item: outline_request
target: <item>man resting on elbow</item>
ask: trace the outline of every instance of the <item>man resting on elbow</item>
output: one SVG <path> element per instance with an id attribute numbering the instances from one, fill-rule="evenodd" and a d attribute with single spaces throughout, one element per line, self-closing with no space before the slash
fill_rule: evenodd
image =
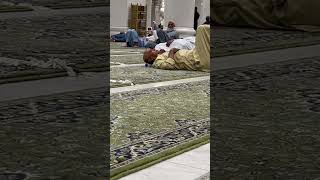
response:
<path id="1" fill-rule="evenodd" d="M 155 68 L 169 70 L 208 70 L 210 66 L 210 26 L 206 25 L 200 25 L 197 30 L 195 48 L 191 50 L 180 49 L 174 48 L 169 51 L 170 52 L 159 51 L 152 49 L 147 49 L 144 53 L 143 59 L 145 63 L 152 64 L 152 67 Z"/>

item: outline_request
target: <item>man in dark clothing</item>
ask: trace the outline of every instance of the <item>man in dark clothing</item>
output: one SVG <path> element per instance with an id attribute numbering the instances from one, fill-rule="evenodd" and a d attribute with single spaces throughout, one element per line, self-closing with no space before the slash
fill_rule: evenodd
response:
<path id="1" fill-rule="evenodd" d="M 196 30 L 198 26 L 198 20 L 200 16 L 200 15 L 197 10 L 197 7 L 195 7 L 194 18 L 194 30 Z"/>
<path id="2" fill-rule="evenodd" d="M 210 25 L 211 24 L 211 20 L 210 16 L 206 16 L 206 21 L 202 24 L 206 24 Z"/>
<path id="3" fill-rule="evenodd" d="M 126 42 L 126 36 L 124 32 L 120 32 L 119 34 L 112 35 L 111 38 L 114 42 Z"/>

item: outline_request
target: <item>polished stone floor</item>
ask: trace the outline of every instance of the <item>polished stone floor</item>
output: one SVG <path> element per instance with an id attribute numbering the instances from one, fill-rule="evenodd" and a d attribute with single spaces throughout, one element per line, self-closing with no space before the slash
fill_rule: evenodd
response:
<path id="1" fill-rule="evenodd" d="M 122 178 L 119 180 L 160 180 L 164 179 L 172 180 L 176 179 L 193 180 L 210 180 L 210 173 L 209 175 L 210 168 L 210 144 L 207 144 L 200 147 L 190 151 L 182 154 L 153 166 L 140 171 Z"/>

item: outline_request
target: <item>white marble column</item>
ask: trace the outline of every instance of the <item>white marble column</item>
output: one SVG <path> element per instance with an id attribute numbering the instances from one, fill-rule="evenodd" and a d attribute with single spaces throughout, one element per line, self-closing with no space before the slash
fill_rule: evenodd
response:
<path id="1" fill-rule="evenodd" d="M 160 21 L 160 6 L 161 5 L 157 4 L 154 6 L 155 15 L 154 22 L 155 20 L 158 24 Z"/>
<path id="2" fill-rule="evenodd" d="M 205 20 L 206 16 L 210 16 L 210 0 L 201 0 L 202 2 L 202 7 L 197 7 L 200 8 L 201 8 L 200 18 L 199 19 L 199 23 L 198 23 L 199 25 L 204 23 L 206 19 Z"/>
<path id="3" fill-rule="evenodd" d="M 153 8 L 152 10 L 153 6 L 153 5 L 152 1 L 154 0 L 148 0 L 146 1 L 147 11 L 147 28 L 150 27 L 151 27 L 152 23 L 152 12 Z"/>
<path id="4" fill-rule="evenodd" d="M 121 32 L 126 32 L 128 28 L 128 12 L 129 14 L 128 5 L 128 1 L 126 0 L 110 0 L 110 28 L 111 34 L 115 34 Z"/>
<path id="5" fill-rule="evenodd" d="M 193 29 L 194 17 L 195 0 L 165 0 L 165 5 L 164 16 L 165 22 L 164 26 L 166 27 L 169 21 L 172 20 L 176 23 L 176 30 L 182 35 L 193 35 L 195 34 L 195 30 Z"/>

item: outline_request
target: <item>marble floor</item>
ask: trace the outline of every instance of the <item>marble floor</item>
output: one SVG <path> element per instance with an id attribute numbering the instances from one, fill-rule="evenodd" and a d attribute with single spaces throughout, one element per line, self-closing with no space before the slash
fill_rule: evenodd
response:
<path id="1" fill-rule="evenodd" d="M 210 171 L 210 144 L 207 144 L 200 147 L 172 158 L 150 167 L 133 174 L 132 174 L 120 179 L 121 180 L 163 180 L 161 179 L 174 180 L 180 179 L 187 180 L 209 180 L 208 172 Z"/>

